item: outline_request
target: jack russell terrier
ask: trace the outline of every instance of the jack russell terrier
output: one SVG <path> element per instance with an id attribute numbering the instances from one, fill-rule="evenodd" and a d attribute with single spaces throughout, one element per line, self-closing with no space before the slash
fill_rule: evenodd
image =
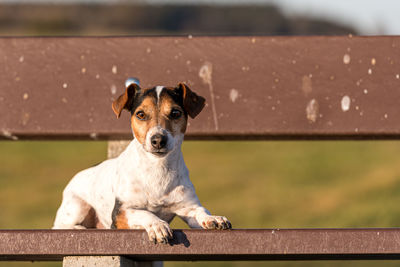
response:
<path id="1" fill-rule="evenodd" d="M 189 172 L 185 164 L 181 150 L 181 146 L 187 126 L 188 116 L 195 118 L 202 110 L 205 104 L 205 99 L 190 90 L 188 86 L 181 82 L 176 88 L 159 86 L 147 89 L 141 89 L 138 84 L 132 83 L 126 87 L 125 93 L 113 102 L 112 108 L 118 119 L 123 109 L 128 110 L 131 114 L 131 126 L 134 138 L 125 150 L 119 157 L 107 160 L 96 166 L 82 171 L 75 175 L 63 192 L 63 199 L 56 216 L 53 229 L 76 229 L 95 228 L 128 229 L 145 229 L 151 242 L 166 243 L 173 237 L 169 224 L 176 215 L 183 219 L 192 228 L 217 229 L 231 229 L 231 224 L 224 216 L 214 216 L 201 205 L 194 188 L 189 178 Z"/>

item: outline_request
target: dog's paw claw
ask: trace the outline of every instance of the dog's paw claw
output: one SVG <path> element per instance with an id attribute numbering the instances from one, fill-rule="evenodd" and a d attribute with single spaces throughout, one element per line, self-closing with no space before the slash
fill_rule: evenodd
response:
<path id="1" fill-rule="evenodd" d="M 202 227 L 205 229 L 218 229 L 220 230 L 231 229 L 232 227 L 231 223 L 230 223 L 226 217 L 222 216 L 209 216 L 205 218 L 202 223 Z"/>
<path id="2" fill-rule="evenodd" d="M 173 234 L 171 229 L 170 228 L 168 223 L 160 220 L 161 221 L 153 222 L 152 224 L 145 228 L 148 234 L 149 239 L 150 241 L 155 243 L 155 244 L 159 243 L 168 244 L 169 240 L 173 238 Z"/>

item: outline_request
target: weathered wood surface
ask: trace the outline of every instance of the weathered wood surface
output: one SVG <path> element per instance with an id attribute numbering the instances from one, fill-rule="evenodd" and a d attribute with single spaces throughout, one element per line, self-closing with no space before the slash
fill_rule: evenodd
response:
<path id="1" fill-rule="evenodd" d="M 122 93 L 125 79 L 131 76 L 138 77 L 144 87 L 159 85 L 173 86 L 182 81 L 207 99 L 207 108 L 194 120 L 190 121 L 187 139 L 329 139 L 333 138 L 356 139 L 400 139 L 400 37 L 190 37 L 65 38 L 0 38 L 0 139 L 126 139 L 131 138 L 127 112 L 118 121 L 110 108 L 112 100 Z"/>
<path id="2" fill-rule="evenodd" d="M 65 256 L 73 255 L 100 256 L 108 256 L 119 255 L 128 257 L 134 260 L 314 260 L 337 259 L 400 259 L 400 229 L 395 229 L 254 229 L 250 230 L 228 230 L 224 231 L 212 230 L 174 230 L 174 240 L 168 245 L 151 243 L 148 239 L 147 234 L 141 230 L 0 230 L 0 260 L 61 260 Z"/>

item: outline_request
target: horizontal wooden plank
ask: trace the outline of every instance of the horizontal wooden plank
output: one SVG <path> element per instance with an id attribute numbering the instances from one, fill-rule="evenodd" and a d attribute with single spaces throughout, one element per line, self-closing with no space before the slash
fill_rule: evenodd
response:
<path id="1" fill-rule="evenodd" d="M 188 139 L 365 139 L 400 139 L 400 37 L 352 37 L 194 37 L 130 37 L 108 38 L 0 38 L 0 139 L 112 139 L 131 138 L 127 112 L 117 121 L 110 107 L 111 103 L 122 91 L 125 79 L 132 76 L 138 77 L 144 87 L 159 85 L 173 86 L 182 81 L 188 83 L 191 88 L 208 99 L 206 108 L 196 119 L 189 122 Z"/>
<path id="2" fill-rule="evenodd" d="M 367 259 L 400 259 L 400 229 L 254 229 L 248 230 L 207 231 L 203 230 L 174 230 L 174 240 L 169 244 L 154 244 L 148 241 L 146 232 L 139 230 L 0 230 L 0 260 L 61 260 L 63 256 L 72 255 L 123 255 L 136 260 L 286 260 Z"/>

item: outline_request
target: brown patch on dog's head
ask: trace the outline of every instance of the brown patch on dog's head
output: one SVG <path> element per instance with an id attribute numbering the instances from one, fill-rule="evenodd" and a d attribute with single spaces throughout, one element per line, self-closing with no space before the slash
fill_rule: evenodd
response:
<path id="1" fill-rule="evenodd" d="M 126 88 L 125 93 L 119 96 L 112 104 L 112 108 L 118 119 L 123 109 L 128 109 L 126 110 L 131 111 L 132 109 L 135 96 L 140 90 L 140 88 L 137 84 L 133 83 Z"/>
<path id="2" fill-rule="evenodd" d="M 151 128 L 157 125 L 158 118 L 158 110 L 156 100 L 153 95 L 154 94 L 149 93 L 148 95 L 144 96 L 140 104 L 132 111 L 131 122 L 131 127 L 136 138 L 142 145 L 145 142 L 147 133 Z M 149 89 L 146 91 L 149 92 Z"/>

